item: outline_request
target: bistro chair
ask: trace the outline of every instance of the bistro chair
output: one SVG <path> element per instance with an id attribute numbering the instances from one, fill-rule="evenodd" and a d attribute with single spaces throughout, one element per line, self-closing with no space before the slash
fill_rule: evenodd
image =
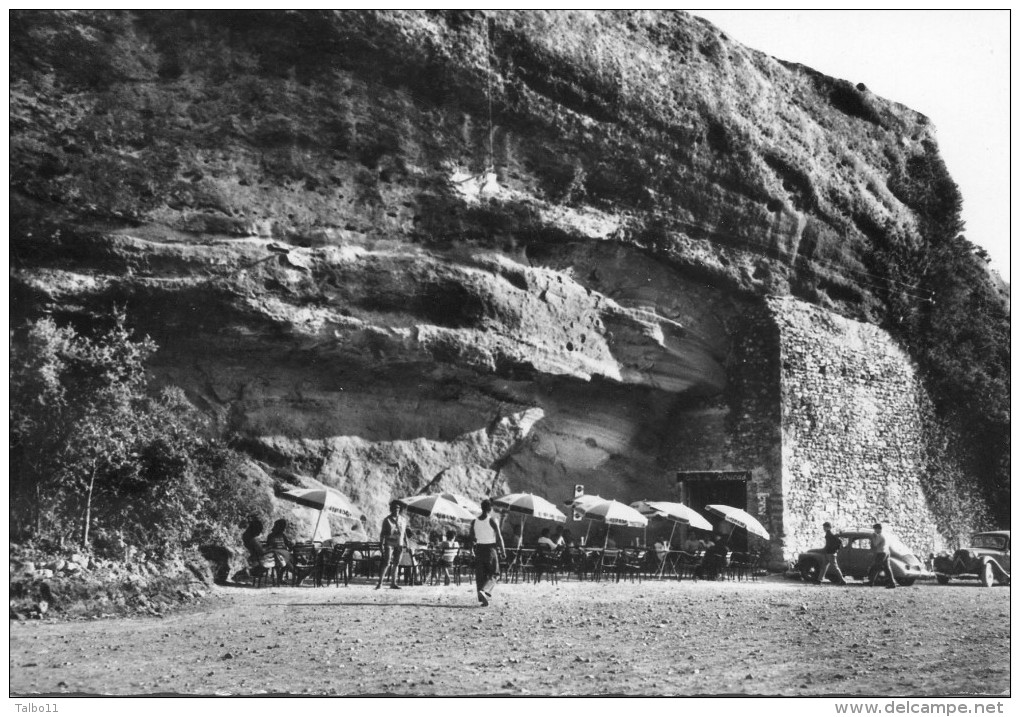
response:
<path id="1" fill-rule="evenodd" d="M 699 551 L 695 553 L 691 553 L 684 551 L 680 551 L 674 558 L 673 566 L 677 576 L 678 580 L 683 580 L 685 576 L 690 579 L 695 578 L 695 573 L 700 563 L 704 551 Z"/>
<path id="2" fill-rule="evenodd" d="M 541 582 L 542 575 L 547 575 L 549 581 L 553 583 L 558 583 L 558 574 L 560 570 L 564 552 L 562 547 L 558 547 L 554 549 L 540 548 L 534 553 L 532 560 L 532 571 L 535 583 Z"/>
<path id="3" fill-rule="evenodd" d="M 293 544 L 291 553 L 292 561 L 293 585 L 298 586 L 308 577 L 313 577 L 317 566 L 317 551 L 314 543 L 310 542 Z"/>
<path id="4" fill-rule="evenodd" d="M 346 545 L 340 544 L 330 549 L 320 551 L 318 555 L 318 568 L 315 573 L 315 586 L 328 585 L 334 582 L 338 587 L 342 576 L 345 586 L 349 586 L 348 553 Z"/>
<path id="5" fill-rule="evenodd" d="M 616 567 L 621 551 L 618 549 L 605 549 L 602 552 L 598 562 L 598 566 L 594 576 L 595 581 L 601 581 L 606 573 L 610 573 L 615 572 Z"/>
<path id="6" fill-rule="evenodd" d="M 623 577 L 629 577 L 632 583 L 636 576 L 640 582 L 642 578 L 642 574 L 645 568 L 645 557 L 648 551 L 640 548 L 625 548 L 620 551 L 617 557 L 615 566 L 616 572 L 616 582 L 620 582 Z"/>

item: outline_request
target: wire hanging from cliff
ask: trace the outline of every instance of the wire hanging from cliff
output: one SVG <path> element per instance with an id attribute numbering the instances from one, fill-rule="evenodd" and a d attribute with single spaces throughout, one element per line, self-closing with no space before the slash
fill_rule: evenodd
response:
<path id="1" fill-rule="evenodd" d="M 488 113 L 488 154 L 485 172 L 488 173 L 494 172 L 493 127 L 492 94 L 492 76 L 493 72 L 492 53 L 492 40 L 491 36 L 493 23 L 491 18 L 486 15 L 485 42 L 486 62 L 487 66 L 486 79 L 486 93 Z"/>

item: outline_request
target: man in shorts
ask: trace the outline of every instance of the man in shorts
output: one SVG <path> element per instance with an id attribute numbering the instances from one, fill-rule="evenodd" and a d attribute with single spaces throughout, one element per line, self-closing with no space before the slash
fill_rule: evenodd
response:
<path id="1" fill-rule="evenodd" d="M 403 514 L 404 506 L 394 499 L 390 504 L 390 514 L 383 520 L 380 533 L 380 541 L 382 557 L 379 580 L 375 589 L 380 589 L 388 572 L 390 576 L 390 589 L 400 589 L 397 580 L 399 563 L 403 549 L 406 543 L 406 535 L 407 523 Z"/>

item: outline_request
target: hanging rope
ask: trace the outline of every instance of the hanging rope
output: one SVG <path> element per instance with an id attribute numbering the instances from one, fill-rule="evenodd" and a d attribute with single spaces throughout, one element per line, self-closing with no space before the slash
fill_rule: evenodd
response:
<path id="1" fill-rule="evenodd" d="M 493 130 L 492 93 L 491 87 L 493 70 L 492 57 L 492 42 L 491 38 L 492 26 L 492 19 L 486 16 L 485 45 L 487 69 L 486 76 L 486 91 L 488 111 L 488 154 L 486 168 L 486 173 L 494 171 Z"/>

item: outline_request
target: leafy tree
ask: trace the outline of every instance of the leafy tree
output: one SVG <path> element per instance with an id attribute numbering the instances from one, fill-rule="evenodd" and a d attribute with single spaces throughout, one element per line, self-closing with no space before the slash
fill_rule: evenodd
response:
<path id="1" fill-rule="evenodd" d="M 11 525 L 15 537 L 33 536 L 61 541 L 74 539 L 85 545 L 130 544 L 160 555 L 199 541 L 221 539 L 249 513 L 268 513 L 267 498 L 242 480 L 238 491 L 240 458 L 209 433 L 206 421 L 178 388 L 166 388 L 156 397 L 145 392 L 149 378 L 144 364 L 157 348 L 150 339 L 133 340 L 122 313 L 115 313 L 111 329 L 90 339 L 45 318 L 31 325 L 11 342 L 10 442 L 12 465 Z"/>

